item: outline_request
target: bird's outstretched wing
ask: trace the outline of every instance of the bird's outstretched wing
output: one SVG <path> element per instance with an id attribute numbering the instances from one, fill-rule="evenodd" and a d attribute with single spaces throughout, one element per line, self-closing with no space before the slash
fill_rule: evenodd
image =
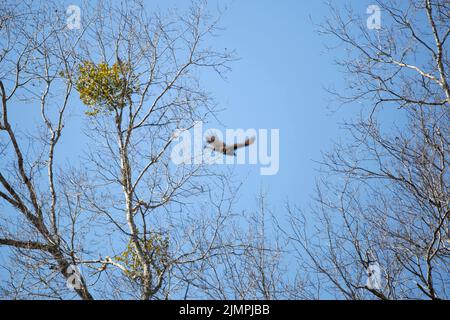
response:
<path id="1" fill-rule="evenodd" d="M 208 145 L 206 146 L 215 151 L 220 152 L 227 155 L 235 155 L 235 153 L 234 153 L 236 149 L 248 146 L 254 143 L 255 139 L 255 137 L 247 138 L 244 142 L 240 143 L 235 143 L 231 145 L 227 145 L 222 141 L 216 137 L 212 136 L 207 139 L 207 141 Z"/>
<path id="2" fill-rule="evenodd" d="M 242 143 L 236 143 L 233 145 L 233 149 L 235 150 L 239 148 L 248 146 L 254 143 L 255 139 L 254 135 L 253 137 L 249 138 L 248 138 Z"/>
<path id="3" fill-rule="evenodd" d="M 255 137 L 250 137 L 252 138 L 247 138 L 244 142 L 240 143 L 235 143 L 231 145 L 228 145 L 225 147 L 224 154 L 231 155 L 235 155 L 235 150 L 236 150 L 240 148 L 248 146 L 254 143 L 255 139 Z"/>

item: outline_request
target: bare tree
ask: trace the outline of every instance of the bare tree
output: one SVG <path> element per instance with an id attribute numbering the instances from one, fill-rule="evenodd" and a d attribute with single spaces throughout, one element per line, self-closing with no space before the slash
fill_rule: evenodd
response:
<path id="1" fill-rule="evenodd" d="M 125 298 L 158 299 L 179 297 L 189 285 L 189 275 L 198 263 L 222 254 L 233 255 L 233 248 L 245 245 L 225 236 L 230 219 L 236 191 L 226 175 L 214 172 L 204 165 L 175 165 L 169 160 L 176 130 L 188 130 L 198 121 L 205 121 L 215 114 L 214 103 L 199 81 L 199 71 L 209 69 L 223 76 L 234 56 L 229 52 L 219 52 L 209 48 L 205 40 L 217 30 L 217 19 L 207 14 L 205 2 L 193 3 L 188 12 L 147 13 L 141 1 L 133 1 L 124 6 L 108 2 L 86 3 L 81 9 L 83 19 L 79 30 L 67 29 L 64 8 L 49 2 L 18 2 L 2 3 L 5 9 L 0 30 L 3 50 L 0 60 L 0 85 L 2 101 L 0 132 L 0 152 L 2 159 L 0 170 L 0 195 L 2 210 L 0 229 L 0 244 L 8 262 L 1 266 L 9 277 L 2 290 L 7 298 L 43 297 L 60 299 L 74 297 L 66 283 L 72 284 L 79 298 Z M 64 128 L 75 118 L 67 116 L 68 110 L 81 106 L 80 99 L 84 103 L 86 134 L 90 139 L 83 159 L 67 165 L 58 154 L 59 145 L 64 141 Z M 21 103 L 40 107 L 40 125 L 23 130 L 17 113 L 10 110 Z"/>
<path id="2" fill-rule="evenodd" d="M 377 30 L 368 28 L 366 23 L 367 17 L 356 13 L 351 9 L 342 12 L 335 8 L 331 7 L 331 17 L 318 27 L 320 34 L 333 37 L 337 42 L 337 46 L 345 46 L 346 57 L 337 61 L 347 76 L 348 87 L 340 92 L 332 91 L 335 95 L 345 103 L 357 101 L 367 103 L 375 108 L 380 105 L 390 105 L 398 107 L 415 106 L 448 106 L 450 102 L 450 93 L 448 81 L 448 75 L 449 61 L 448 57 L 449 17 L 449 5 L 447 1 L 400 1 L 377 1 L 381 14 L 381 27 Z"/>
<path id="3" fill-rule="evenodd" d="M 357 15 L 350 9 L 344 14 L 332 8 L 333 19 L 326 21 L 321 30 L 323 34 L 333 35 L 347 50 L 348 56 L 339 63 L 349 75 L 347 94 L 334 92 L 345 103 L 361 103 L 372 107 L 367 115 L 363 113 L 356 121 L 345 123 L 350 139 L 336 143 L 334 150 L 326 154 L 321 167 L 323 174 L 317 186 L 316 204 L 312 218 L 297 208 L 289 207 L 291 226 L 289 234 L 303 267 L 312 275 L 317 275 L 317 280 L 311 282 L 317 289 L 317 297 L 332 297 L 350 299 L 408 299 L 412 298 L 447 299 L 450 284 L 449 271 L 450 173 L 448 168 L 450 159 L 450 108 L 448 39 L 450 32 L 449 2 L 425 0 L 404 2 L 378 1 L 382 14 L 382 29 L 370 30 L 365 26 L 366 18 Z M 385 109 L 400 107 L 398 122 L 389 123 L 382 115 Z M 381 278 L 377 283 L 368 282 L 374 276 Z M 374 264 L 379 274 L 371 274 Z"/>
<path id="4" fill-rule="evenodd" d="M 57 74 L 62 71 L 69 74 L 73 69 L 76 62 L 74 52 L 78 38 L 67 37 L 64 21 L 46 7 L 34 7 L 32 3 L 8 3 L 2 2 L 9 17 L 4 21 L 1 30 L 2 45 L 0 90 L 2 101 L 1 121 L 0 128 L 2 135 L 1 145 L 2 161 L 0 180 L 3 189 L 0 193 L 3 203 L 22 215 L 11 220 L 9 214 L 2 215 L 2 223 L 0 244 L 15 248 L 17 254 L 26 249 L 27 254 L 20 257 L 26 269 L 35 258 L 40 261 L 51 260 L 66 278 L 70 277 L 66 271 L 71 263 L 71 255 L 64 245 L 58 226 L 58 196 L 55 186 L 55 149 L 60 139 L 64 124 L 63 119 L 73 87 L 71 81 L 61 81 Z M 17 130 L 17 122 L 13 122 L 10 116 L 11 103 L 31 102 L 40 109 L 41 125 L 33 136 Z M 76 291 L 79 296 L 86 299 L 92 298 L 82 277 Z M 47 189 L 43 192 L 41 175 L 47 171 Z M 35 276 L 45 278 L 49 270 L 47 269 Z M 48 19 L 52 19 L 52 25 L 47 24 Z M 57 85 L 59 91 L 52 91 Z"/>
<path id="5" fill-rule="evenodd" d="M 289 267 L 289 261 L 290 253 L 287 248 L 287 239 L 275 229 L 276 222 L 273 212 L 269 207 L 267 193 L 261 191 L 256 200 L 257 205 L 254 211 L 240 213 L 244 219 L 239 220 L 237 225 L 233 225 L 234 232 L 221 234 L 220 236 L 226 244 L 235 242 L 246 245 L 234 246 L 232 252 L 226 248 L 212 259 L 199 261 L 195 272 L 190 276 L 190 291 L 185 294 L 195 296 L 196 292 L 201 292 L 209 298 L 226 300 L 231 299 L 237 300 L 248 299 L 269 300 L 303 298 L 309 297 L 303 289 L 303 283 Z"/>

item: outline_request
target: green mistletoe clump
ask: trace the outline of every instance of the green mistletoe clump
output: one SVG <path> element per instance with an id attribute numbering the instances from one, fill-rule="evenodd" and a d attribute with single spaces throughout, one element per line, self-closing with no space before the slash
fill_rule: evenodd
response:
<path id="1" fill-rule="evenodd" d="M 151 265 L 155 270 L 158 275 L 162 273 L 166 266 L 169 260 L 169 239 L 155 232 L 151 232 L 148 238 L 143 245 L 146 256 Z M 126 268 L 125 274 L 133 279 L 138 278 L 143 274 L 143 266 L 136 252 L 132 241 L 130 240 L 125 250 L 121 254 L 114 257 L 114 260 L 122 264 Z"/>
<path id="2" fill-rule="evenodd" d="M 118 109 L 123 108 L 132 95 L 137 89 L 130 81 L 127 75 L 131 74 L 129 64 L 121 63 L 115 63 L 111 66 L 104 62 L 97 64 L 90 61 L 85 61 L 78 67 L 79 75 L 76 82 L 76 88 L 80 95 L 82 102 L 90 108 L 85 113 L 90 116 L 94 116 L 103 111 L 112 111 Z"/>

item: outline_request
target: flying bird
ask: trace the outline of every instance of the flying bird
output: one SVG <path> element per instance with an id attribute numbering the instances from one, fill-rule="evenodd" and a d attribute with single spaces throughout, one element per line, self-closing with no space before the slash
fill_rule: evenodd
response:
<path id="1" fill-rule="evenodd" d="M 209 148 L 213 150 L 214 151 L 219 152 L 225 155 L 234 156 L 236 156 L 235 150 L 239 148 L 245 147 L 250 145 L 254 143 L 255 139 L 255 137 L 246 138 L 246 140 L 242 143 L 235 143 L 231 145 L 228 145 L 213 135 L 206 138 L 206 140 L 207 146 L 206 144 L 204 148 Z"/>

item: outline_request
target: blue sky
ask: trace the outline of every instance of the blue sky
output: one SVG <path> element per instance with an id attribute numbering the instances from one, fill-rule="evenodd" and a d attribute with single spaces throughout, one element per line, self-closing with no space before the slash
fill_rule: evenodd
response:
<path id="1" fill-rule="evenodd" d="M 324 88 L 329 86 L 344 87 L 343 74 L 333 61 L 344 52 L 340 50 L 326 51 L 325 44 L 332 39 L 318 36 L 316 23 L 322 22 L 329 9 L 323 1 L 273 0 L 231 0 L 227 1 L 211 0 L 208 5 L 212 11 L 217 7 L 226 8 L 220 23 L 222 30 L 219 37 L 212 39 L 210 44 L 217 49 L 235 50 L 239 60 L 231 64 L 232 70 L 225 81 L 213 73 L 201 74 L 202 81 L 223 110 L 218 116 L 224 126 L 212 123 L 211 126 L 221 129 L 230 128 L 280 129 L 280 166 L 278 174 L 271 176 L 262 176 L 258 165 L 235 166 L 238 179 L 244 180 L 238 208 L 242 210 L 250 210 L 255 207 L 257 194 L 262 188 L 268 192 L 270 204 L 279 218 L 285 214 L 284 203 L 288 200 L 302 208 L 307 209 L 314 191 L 318 165 L 315 161 L 321 161 L 321 153 L 330 150 L 333 140 L 345 139 L 345 132 L 339 124 L 358 115 L 359 111 L 370 106 L 348 105 L 338 110 L 329 104 L 331 97 Z M 78 115 L 66 128 L 58 151 L 58 155 L 70 163 L 78 151 L 83 149 L 83 141 L 87 140 L 79 136 L 82 115 Z M 14 118 L 19 119 L 23 129 L 41 120 L 33 117 L 26 109 L 33 106 L 17 105 L 12 113 Z M 175 7 L 181 10 L 189 5 L 189 1 L 160 0 L 148 2 L 148 9 L 156 7 L 162 10 Z M 349 5 L 364 17 L 367 6 L 374 1 L 335 1 L 336 6 Z M 395 110 L 384 116 L 392 117 Z"/>
<path id="2" fill-rule="evenodd" d="M 214 39 L 216 48 L 235 49 L 240 60 L 234 63 L 226 81 L 211 75 L 206 75 L 209 88 L 221 106 L 227 109 L 219 115 L 221 120 L 228 128 L 280 128 L 280 170 L 276 176 L 259 176 L 259 166 L 243 166 L 237 168 L 237 172 L 247 179 L 243 188 L 241 205 L 252 209 L 256 194 L 262 188 L 268 191 L 270 200 L 278 208 L 283 208 L 282 202 L 288 199 L 303 207 L 307 206 L 309 200 L 314 190 L 317 165 L 314 161 L 320 160 L 322 151 L 329 150 L 332 145 L 332 140 L 341 137 L 346 133 L 340 127 L 341 120 L 350 118 L 358 113 L 361 106 L 347 106 L 334 113 L 335 108 L 329 108 L 330 96 L 324 88 L 330 86 L 341 87 L 343 83 L 343 76 L 333 60 L 343 53 L 339 51 L 329 52 L 325 49 L 325 43 L 331 39 L 318 36 L 316 24 L 322 21 L 327 14 L 328 9 L 324 1 L 266 1 L 244 0 L 240 1 L 210 1 L 210 7 L 228 5 L 220 24 L 224 29 L 219 37 Z M 369 1 L 340 1 L 336 5 L 350 4 L 364 16 Z M 176 1 L 165 1 L 170 6 L 176 6 Z"/>
<path id="3" fill-rule="evenodd" d="M 218 37 L 210 39 L 210 45 L 216 49 L 235 50 L 239 60 L 230 64 L 232 71 L 228 73 L 225 81 L 215 74 L 208 72 L 201 74 L 201 79 L 217 102 L 220 109 L 225 109 L 218 115 L 224 126 L 212 123 L 208 125 L 222 129 L 280 129 L 280 168 L 278 174 L 271 176 L 261 176 L 259 165 L 236 166 L 237 178 L 244 181 L 240 204 L 241 209 L 254 208 L 256 194 L 262 189 L 266 190 L 272 203 L 281 208 L 284 201 L 288 200 L 306 208 L 314 191 L 318 165 L 314 162 L 321 160 L 321 152 L 331 149 L 333 140 L 345 138 L 345 132 L 340 125 L 343 121 L 355 117 L 364 106 L 358 105 L 348 105 L 336 111 L 336 104 L 330 106 L 331 97 L 324 88 L 331 86 L 338 88 L 344 85 L 343 74 L 333 61 L 343 54 L 342 50 L 326 51 L 326 45 L 333 39 L 317 35 L 317 25 L 328 15 L 328 7 L 325 1 L 307 1 L 285 0 L 281 1 L 259 0 L 210 0 L 207 5 L 213 14 L 219 8 L 224 11 L 219 25 L 222 29 Z M 83 121 L 75 121 L 65 129 L 66 144 L 61 143 L 61 153 L 69 160 L 80 146 L 79 127 Z M 155 9 L 163 11 L 175 8 L 181 11 L 189 7 L 190 1 L 160 0 L 145 3 L 149 11 Z M 334 2 L 335 6 L 350 6 L 365 18 L 367 8 L 373 1 L 350 0 Z M 69 4 L 79 3 L 74 1 Z"/>
<path id="4" fill-rule="evenodd" d="M 213 14 L 219 8 L 224 11 L 219 25 L 222 29 L 218 37 L 210 38 L 210 45 L 218 50 L 235 50 L 239 60 L 229 64 L 232 68 L 225 81 L 211 72 L 201 73 L 200 78 L 223 111 L 218 116 L 224 126 L 213 123 L 209 125 L 223 130 L 227 128 L 280 129 L 280 164 L 278 174 L 271 176 L 261 176 L 259 165 L 239 165 L 235 167 L 239 180 L 244 180 L 239 205 L 241 210 L 255 207 L 255 198 L 261 189 L 268 191 L 270 202 L 280 210 L 287 199 L 306 210 L 314 192 L 318 166 L 316 162 L 321 160 L 321 153 L 330 150 L 333 140 L 345 139 L 345 131 L 341 128 L 341 123 L 357 116 L 360 111 L 370 107 L 361 105 L 347 105 L 337 110 L 337 104 L 329 104 L 332 98 L 325 88 L 331 86 L 339 89 L 344 86 L 344 76 L 334 60 L 343 54 L 342 47 L 329 52 L 325 46 L 334 40 L 317 34 L 317 24 L 323 21 L 328 14 L 328 7 L 325 1 L 308 1 L 286 0 L 281 1 L 259 0 L 210 0 L 207 5 Z M 83 124 L 83 112 L 71 112 L 73 121 L 67 121 L 58 155 L 68 163 L 74 162 L 74 158 L 85 146 L 86 138 L 80 137 L 80 128 Z M 20 119 L 20 125 L 25 131 L 28 126 L 33 127 L 42 120 L 31 113 L 32 106 L 18 104 L 12 112 L 13 118 Z M 189 7 L 190 1 L 159 0 L 145 3 L 147 10 L 164 10 L 176 8 L 181 11 Z M 365 19 L 367 7 L 374 1 L 348 0 L 333 2 L 336 7 L 350 6 Z M 384 117 L 397 118 L 398 110 L 392 110 Z M 77 105 L 83 106 L 81 101 L 73 101 Z M 78 0 L 66 4 L 80 4 Z M 277 215 L 285 214 L 280 211 Z"/>

